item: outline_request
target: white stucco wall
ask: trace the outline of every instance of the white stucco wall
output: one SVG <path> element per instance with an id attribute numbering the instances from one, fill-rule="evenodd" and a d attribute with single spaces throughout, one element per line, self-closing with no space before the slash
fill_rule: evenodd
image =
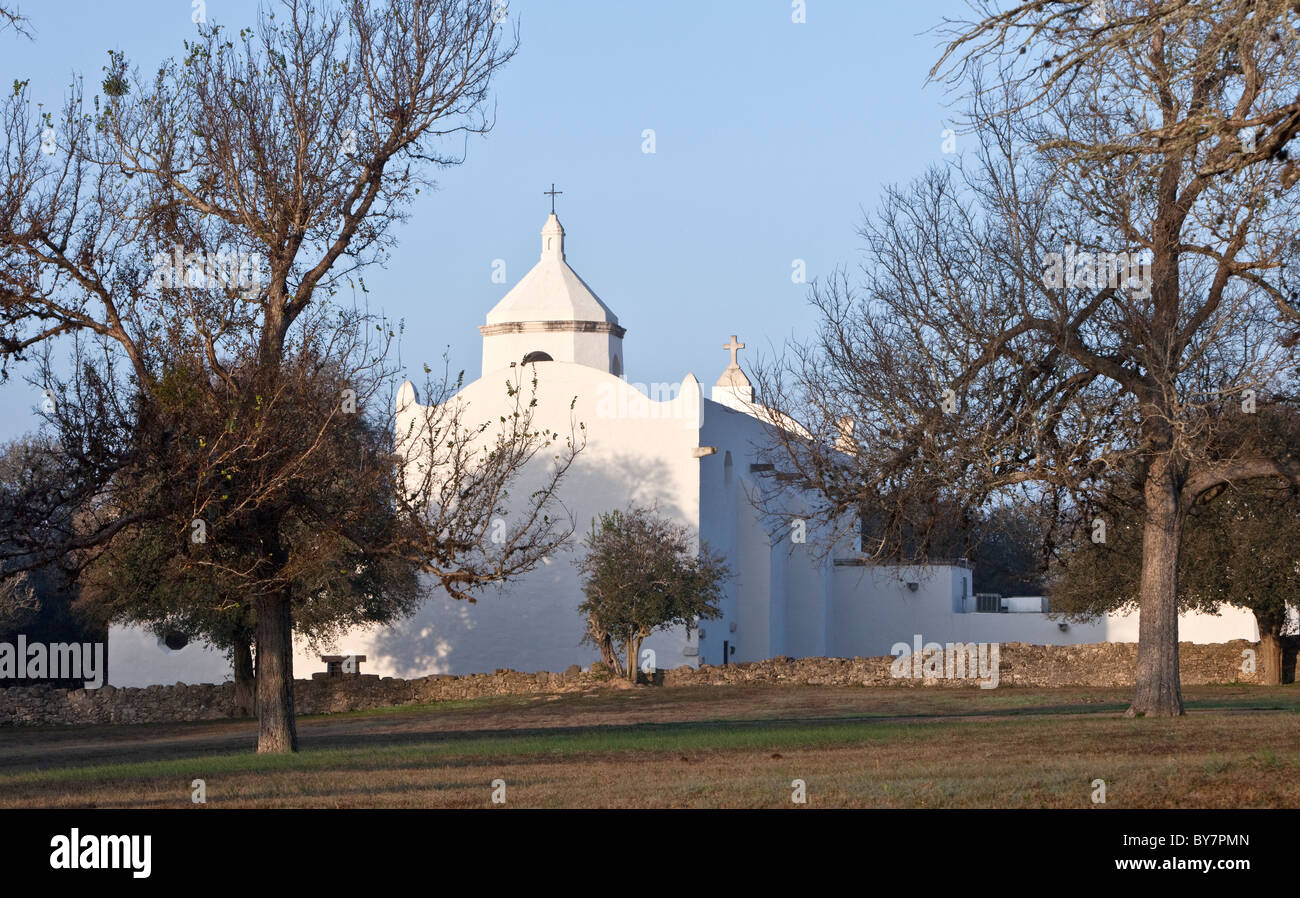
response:
<path id="1" fill-rule="evenodd" d="M 703 541 L 728 559 L 736 575 L 726 584 L 722 619 L 704 622 L 697 636 L 688 637 L 682 628 L 654 635 L 645 643 L 661 669 L 697 663 L 722 664 L 724 643 L 733 662 L 758 660 L 778 655 L 880 656 L 919 633 L 925 641 L 1072 643 L 1137 640 L 1137 614 L 1113 615 L 1101 621 L 1065 624 L 1042 613 L 975 614 L 970 570 L 960 565 L 904 568 L 832 563 L 852 555 L 847 545 L 826 556 L 820 549 L 825 536 L 811 531 L 801 544 L 762 518 L 750 499 L 763 480 L 751 468 L 764 437 L 763 424 L 744 412 L 701 397 L 699 383 L 688 374 L 676 399 L 656 402 L 605 370 L 564 362 L 548 362 L 529 367 L 539 378 L 535 426 L 568 434 L 571 421 L 586 423 L 587 445 L 565 479 L 560 496 L 574 516 L 576 530 L 569 547 L 526 576 L 483 593 L 475 604 L 455 600 L 435 589 L 415 615 L 390 627 L 357 628 L 325 648 L 295 639 L 295 675 L 302 678 L 324 669 L 319 653 L 367 655 L 362 672 L 401 677 L 488 672 L 501 668 L 556 671 L 598 660 L 596 649 L 580 643 L 586 627 L 577 610 L 583 596 L 574 564 L 582 540 L 597 514 L 635 502 L 656 505 L 660 513 L 699 531 Z M 230 677 L 226 656 L 198 643 L 172 653 L 147 632 L 117 626 L 109 634 L 109 683 L 124 686 L 179 682 L 219 682 Z M 1209 643 L 1258 637 L 1252 615 L 1236 608 L 1219 615 L 1180 616 L 1180 639 Z M 502 368 L 467 386 L 456 399 L 468 404 L 465 423 L 496 420 L 507 400 L 505 384 L 519 373 Z M 511 493 L 523 498 L 540 482 L 550 455 L 534 462 Z M 411 404 L 404 416 L 424 414 L 421 406 Z"/>
<path id="2" fill-rule="evenodd" d="M 487 590 L 475 604 L 455 600 L 438 589 L 412 618 L 379 631 L 350 633 L 338 646 L 346 653 L 366 654 L 368 672 L 407 677 L 433 673 L 474 673 L 506 667 L 526 671 L 561 670 L 574 663 L 586 666 L 600 657 L 595 649 L 581 643 L 586 627 L 577 609 L 583 598 L 575 560 L 596 515 L 634 502 L 657 506 L 659 513 L 694 529 L 699 519 L 700 460 L 694 454 L 699 442 L 698 384 L 689 377 L 677 401 L 651 401 L 620 378 L 585 365 L 551 362 L 533 366 L 539 382 L 533 425 L 567 434 L 573 421 L 586 424 L 586 445 L 564 479 L 561 497 L 575 519 L 576 530 L 568 549 L 530 573 L 500 587 Z M 467 404 L 466 421 L 495 420 L 506 400 L 505 383 L 511 372 L 502 369 L 468 385 L 456 399 Z M 654 651 L 659 668 L 695 662 L 683 630 L 652 635 L 643 647 Z M 511 494 L 526 497 L 551 463 L 549 454 L 537 460 Z M 417 406 L 407 414 L 422 414 Z"/>
<path id="3" fill-rule="evenodd" d="M 757 450 L 763 439 L 763 427 L 757 419 L 707 398 L 702 403 L 702 420 L 699 433 L 699 444 L 716 451 L 700 459 L 700 531 L 705 543 L 726 556 L 733 575 L 725 585 L 726 599 L 721 603 L 723 618 L 702 623 L 699 650 L 701 663 L 722 664 L 724 647 L 729 651 L 728 663 L 757 660 L 784 652 L 787 615 L 783 558 L 773 548 L 771 536 L 751 498 L 759 484 L 750 466 L 757 461 Z"/>
<path id="4" fill-rule="evenodd" d="M 912 643 L 915 634 L 921 634 L 925 641 L 1026 642 L 1037 644 L 1062 644 L 1103 641 L 1100 630 L 1083 626 L 1063 632 L 1042 614 L 996 614 L 960 613 L 964 593 L 967 607 L 975 607 L 970 586 L 972 573 L 967 567 L 948 565 L 925 568 L 898 566 L 839 565 L 835 566 L 834 653 L 843 656 L 887 656 L 895 642 Z M 917 583 L 916 592 L 908 588 L 908 583 Z"/>
<path id="5" fill-rule="evenodd" d="M 1258 626 L 1253 614 L 1246 609 L 1225 605 L 1218 615 L 1198 612 L 1180 614 L 1178 624 L 1179 640 L 1183 642 L 1204 643 L 1218 643 L 1241 639 L 1257 641 L 1259 637 Z M 1115 642 L 1137 642 L 1139 634 L 1139 616 L 1136 610 L 1122 614 L 1108 615 L 1105 621 L 1105 640 Z"/>
<path id="6" fill-rule="evenodd" d="M 483 338 L 483 377 L 520 362 L 528 354 L 535 351 L 545 352 L 555 361 L 575 363 L 605 371 L 613 371 L 615 356 L 620 367 L 626 364 L 622 338 L 611 333 L 574 330 L 536 331 L 496 334 Z"/>
<path id="7" fill-rule="evenodd" d="M 140 687 L 181 682 L 189 684 L 209 683 L 216 684 L 232 679 L 230 663 L 225 654 L 200 641 L 193 641 L 177 652 L 166 648 L 152 632 L 140 627 L 113 625 L 108 630 L 108 684 L 117 687 Z"/>
<path id="8" fill-rule="evenodd" d="M 1039 612 L 975 613 L 970 588 L 971 570 L 958 566 L 935 567 L 928 575 L 924 569 L 889 566 L 838 565 L 835 570 L 835 654 L 847 656 L 887 655 L 895 642 L 911 643 L 917 633 L 927 642 L 1020 642 L 1043 645 L 1138 641 L 1138 613 L 1113 614 L 1090 622 L 1067 621 Z M 1225 608 L 1222 614 L 1185 613 L 1179 616 L 1179 639 L 1184 642 L 1219 643 L 1237 639 L 1258 640 L 1258 631 L 1253 615 L 1243 609 Z M 917 582 L 918 590 L 912 593 L 906 583 Z M 964 577 L 966 602 L 962 603 Z"/>

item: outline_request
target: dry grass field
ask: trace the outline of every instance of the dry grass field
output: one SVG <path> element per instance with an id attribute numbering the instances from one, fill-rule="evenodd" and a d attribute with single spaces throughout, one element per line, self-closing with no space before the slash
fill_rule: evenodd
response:
<path id="1" fill-rule="evenodd" d="M 1128 690 L 977 690 L 805 687 L 690 687 L 506 697 L 300 718 L 301 753 L 287 758 L 254 755 L 254 723 L 245 721 L 82 728 L 0 729 L 0 807 L 191 807 L 191 780 L 205 780 L 208 807 L 492 807 L 492 781 L 506 782 L 506 807 L 792 807 L 792 780 L 805 781 L 808 807 L 1092 807 L 1093 779 L 1107 781 L 1106 807 L 1300 807 L 1300 688 L 1187 687 L 1188 716 L 1177 720 L 1127 720 Z"/>

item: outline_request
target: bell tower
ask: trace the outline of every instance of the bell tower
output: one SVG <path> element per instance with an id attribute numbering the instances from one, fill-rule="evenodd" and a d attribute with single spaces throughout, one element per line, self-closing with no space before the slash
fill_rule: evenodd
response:
<path id="1" fill-rule="evenodd" d="M 622 342 L 625 331 L 614 314 L 566 262 L 565 230 L 553 210 L 541 230 L 541 253 L 539 261 L 486 316 L 486 323 L 479 328 L 483 338 L 482 374 L 514 365 L 555 361 L 586 365 L 621 377 L 624 371 Z M 557 193 L 552 184 L 552 204 Z"/>

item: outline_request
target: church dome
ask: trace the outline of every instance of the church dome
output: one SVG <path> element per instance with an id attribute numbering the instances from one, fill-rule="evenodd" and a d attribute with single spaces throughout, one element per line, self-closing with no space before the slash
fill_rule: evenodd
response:
<path id="1" fill-rule="evenodd" d="M 618 325 L 617 317 L 567 263 L 564 250 L 564 230 L 556 215 L 552 212 L 542 230 L 542 251 L 540 260 L 485 317 L 487 326 L 513 322 L 550 321 L 592 321 Z"/>
<path id="2" fill-rule="evenodd" d="M 612 311 L 567 264 L 564 247 L 565 231 L 553 211 L 541 231 L 542 249 L 540 260 L 488 313 L 480 331 L 483 337 L 483 374 L 514 365 L 555 361 L 575 363 L 597 368 L 618 376 L 623 374 L 622 341 L 625 331 Z"/>

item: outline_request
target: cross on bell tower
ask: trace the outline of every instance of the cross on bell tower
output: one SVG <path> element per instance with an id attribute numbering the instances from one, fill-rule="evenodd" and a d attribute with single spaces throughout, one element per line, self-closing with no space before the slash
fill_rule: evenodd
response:
<path id="1" fill-rule="evenodd" d="M 731 355 L 729 367 L 734 368 L 738 367 L 737 354 L 738 350 L 745 348 L 746 344 L 737 342 L 737 336 L 732 334 L 728 344 L 724 344 L 722 348 L 729 350 Z"/>
<path id="2" fill-rule="evenodd" d="M 555 190 L 555 185 L 553 181 L 550 191 L 544 191 L 543 194 L 551 196 L 551 214 L 555 215 L 555 196 L 562 195 L 563 192 Z"/>
<path id="3" fill-rule="evenodd" d="M 714 385 L 711 396 L 713 400 L 734 408 L 745 408 L 755 400 L 754 391 L 751 383 L 739 365 L 737 355 L 739 350 L 745 348 L 745 344 L 738 341 L 737 336 L 733 334 L 727 344 L 722 347 L 730 352 L 730 363 Z"/>

